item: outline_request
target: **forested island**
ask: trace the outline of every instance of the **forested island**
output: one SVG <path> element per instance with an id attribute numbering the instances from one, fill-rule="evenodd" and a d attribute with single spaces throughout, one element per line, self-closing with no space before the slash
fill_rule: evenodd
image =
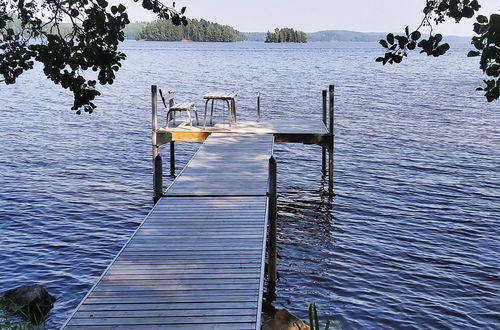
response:
<path id="1" fill-rule="evenodd" d="M 265 43 L 279 43 L 283 42 L 302 43 L 307 43 L 307 34 L 304 32 L 295 30 L 292 28 L 281 28 L 283 29 L 276 28 L 274 33 L 267 32 Z"/>
<path id="2" fill-rule="evenodd" d="M 160 20 L 152 22 L 142 27 L 136 35 L 136 39 L 156 41 L 180 41 L 211 42 L 232 42 L 245 40 L 245 36 L 244 34 L 229 26 L 210 22 L 203 19 L 199 20 L 189 18 L 187 26 L 182 25 L 178 26 L 174 25 L 171 20 Z"/>

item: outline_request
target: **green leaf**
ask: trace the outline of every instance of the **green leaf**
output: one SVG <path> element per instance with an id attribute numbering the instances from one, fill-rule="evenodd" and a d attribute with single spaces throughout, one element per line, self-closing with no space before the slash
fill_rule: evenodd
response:
<path id="1" fill-rule="evenodd" d="M 466 18 L 470 18 L 473 17 L 474 13 L 474 10 L 470 7 L 464 7 L 462 12 L 462 16 Z"/>
<path id="2" fill-rule="evenodd" d="M 476 49 L 481 50 L 485 47 L 484 46 L 482 39 L 477 37 L 473 37 L 471 43 Z"/>
<path id="3" fill-rule="evenodd" d="M 480 23 L 488 23 L 488 18 L 486 16 L 482 15 L 478 15 L 476 18 L 476 20 Z"/>
<path id="4" fill-rule="evenodd" d="M 394 55 L 393 58 L 394 62 L 397 63 L 401 63 L 403 58 L 402 56 L 398 55 Z"/>
<path id="5" fill-rule="evenodd" d="M 382 39 L 382 40 L 379 41 L 379 45 L 380 43 L 384 48 L 388 48 L 388 44 L 387 41 Z"/>
<path id="6" fill-rule="evenodd" d="M 319 320 L 317 312 L 316 306 L 317 305 L 313 304 L 314 322 L 314 327 L 316 330 L 320 330 L 319 327 Z"/>
<path id="7" fill-rule="evenodd" d="M 103 8 L 106 8 L 108 6 L 108 2 L 104 0 L 97 0 L 98 5 Z"/>
<path id="8" fill-rule="evenodd" d="M 406 36 L 409 36 L 409 26 L 406 26 L 405 31 Z"/>
<path id="9" fill-rule="evenodd" d="M 404 36 L 398 36 L 394 37 L 398 40 L 398 43 L 400 48 L 404 48 L 408 42 L 410 40 Z"/>
<path id="10" fill-rule="evenodd" d="M 310 304 L 308 309 L 309 319 L 309 325 L 311 329 L 311 330 L 315 330 L 314 326 L 313 309 L 314 303 Z"/>
<path id="11" fill-rule="evenodd" d="M 469 51 L 467 55 L 467 57 L 475 57 L 480 55 L 480 52 L 476 51 Z"/>
<path id="12" fill-rule="evenodd" d="M 495 77 L 495 78 L 499 76 L 500 74 L 500 65 L 496 64 L 493 64 L 485 70 L 485 73 L 489 76 Z"/>
<path id="13" fill-rule="evenodd" d="M 391 33 L 389 33 L 386 38 L 389 44 L 392 44 L 390 45 L 394 44 L 394 35 Z"/>
<path id="14" fill-rule="evenodd" d="M 413 33 L 412 31 L 411 38 L 411 39 L 415 40 L 415 41 L 421 38 L 421 33 L 418 31 L 414 31 Z"/>

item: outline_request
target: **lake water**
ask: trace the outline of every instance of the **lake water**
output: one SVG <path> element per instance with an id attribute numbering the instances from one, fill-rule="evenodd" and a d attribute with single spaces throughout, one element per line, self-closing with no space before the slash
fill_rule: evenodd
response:
<path id="1" fill-rule="evenodd" d="M 43 284 L 58 298 L 46 328 L 57 328 L 64 322 L 152 206 L 150 128 L 150 85 L 171 86 L 182 100 L 195 100 L 202 109 L 202 94 L 213 89 L 238 92 L 238 118 L 255 119 L 256 92 L 261 92 L 263 120 L 271 118 L 321 118 L 321 90 L 336 84 L 335 199 L 328 198 L 326 181 L 321 175 L 321 147 L 277 144 L 279 207 L 278 232 L 279 274 L 276 305 L 306 319 L 308 302 L 316 302 L 322 319 L 338 320 L 345 329 L 447 329 L 498 329 L 500 322 L 500 102 L 488 104 L 481 93 L 473 90 L 483 83 L 476 59 L 466 59 L 467 45 L 459 46 L 438 60 L 414 54 L 402 65 L 384 67 L 373 61 L 383 50 L 374 43 L 265 44 L 252 42 L 224 44 L 198 43 L 165 43 L 128 41 L 121 46 L 128 56 L 114 86 L 103 88 L 95 114 L 76 116 L 70 110 L 71 96 L 45 79 L 39 68 L 27 73 L 13 86 L 0 85 L 0 291 L 31 282 Z M 198 148 L 198 144 L 179 144 L 177 150 L 178 167 L 183 166 Z"/>

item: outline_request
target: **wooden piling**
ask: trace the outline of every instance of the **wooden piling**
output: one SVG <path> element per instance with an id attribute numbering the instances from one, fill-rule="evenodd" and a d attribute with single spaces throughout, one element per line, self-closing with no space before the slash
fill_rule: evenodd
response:
<path id="1" fill-rule="evenodd" d="M 329 154 L 329 164 L 328 168 L 329 178 L 329 193 L 333 195 L 333 189 L 334 177 L 333 179 L 334 171 L 334 85 L 330 85 L 329 88 L 329 128 L 330 142 L 328 150 Z"/>
<path id="2" fill-rule="evenodd" d="M 154 176 L 154 203 L 156 204 L 157 201 L 162 197 L 163 191 L 163 182 L 162 177 L 163 179 L 162 168 L 162 159 L 160 154 L 159 154 L 155 157 L 154 162 L 154 169 L 155 167 Z"/>
<path id="3" fill-rule="evenodd" d="M 153 157 L 153 163 L 156 156 L 158 154 L 157 137 L 156 135 L 158 127 L 157 118 L 157 86 L 152 84 L 151 89 L 152 111 L 152 135 Z"/>
<path id="4" fill-rule="evenodd" d="M 322 119 L 325 126 L 326 128 L 327 124 L 327 91 L 323 89 L 322 94 L 322 111 L 323 109 L 322 116 L 323 114 Z M 326 148 L 323 144 L 322 149 L 322 174 L 325 175 L 326 173 Z"/>
<path id="5" fill-rule="evenodd" d="M 170 141 L 170 175 L 175 175 L 175 143 L 174 141 Z"/>
<path id="6" fill-rule="evenodd" d="M 261 117 L 260 110 L 260 92 L 258 92 L 257 97 L 257 122 L 259 122 Z"/>
<path id="7" fill-rule="evenodd" d="M 276 160 L 272 155 L 269 161 L 269 208 L 268 212 L 269 224 L 268 255 L 268 282 L 275 283 L 277 279 L 276 261 L 277 255 L 277 248 L 276 244 L 277 234 L 277 172 Z"/>
<path id="8" fill-rule="evenodd" d="M 159 147 L 157 141 L 157 132 L 158 128 L 157 113 L 157 86 L 152 84 L 151 89 L 152 111 L 152 149 L 153 171 L 153 199 L 155 204 L 161 197 L 163 188 L 162 177 L 162 161 L 161 157 L 159 153 Z"/>

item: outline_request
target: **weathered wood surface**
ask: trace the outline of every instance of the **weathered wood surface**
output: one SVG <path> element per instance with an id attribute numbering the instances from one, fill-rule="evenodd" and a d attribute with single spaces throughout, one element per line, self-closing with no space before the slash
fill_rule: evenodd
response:
<path id="1" fill-rule="evenodd" d="M 240 121 L 233 125 L 231 129 L 223 123 L 216 123 L 215 125 L 203 127 L 203 125 L 190 127 L 189 123 L 184 122 L 175 127 L 164 128 L 159 128 L 159 132 L 199 132 L 222 133 L 245 134 L 272 134 L 276 133 L 289 134 L 317 134 L 328 133 L 328 130 L 322 120 L 318 118 L 317 120 L 311 119 L 294 119 L 290 118 L 285 120 L 271 120 L 263 122 L 249 121 Z"/>
<path id="2" fill-rule="evenodd" d="M 259 329 L 262 299 L 268 200 L 267 196 L 268 164 L 272 151 L 272 136 L 245 136 L 213 134 L 206 142 L 167 191 L 168 196 L 160 199 L 130 239 L 62 328 L 69 329 Z M 192 195 L 174 196 L 175 193 Z"/>
<path id="3" fill-rule="evenodd" d="M 205 99 L 218 99 L 222 100 L 227 99 L 233 99 L 237 96 L 235 93 L 219 92 L 210 92 L 203 95 L 204 100 Z"/>
<path id="4" fill-rule="evenodd" d="M 99 329 L 103 328 L 154 329 L 176 328 L 183 329 L 256 329 L 260 303 L 259 298 L 263 277 L 262 261 L 265 240 L 267 196 L 255 197 L 163 197 L 156 205 L 66 325 L 66 329 Z"/>
<path id="5" fill-rule="evenodd" d="M 222 195 L 227 196 L 250 195 L 261 196 L 267 194 L 269 174 L 268 163 L 272 151 L 273 139 L 272 135 L 224 134 L 218 133 L 213 135 L 201 146 L 199 150 L 165 193 L 168 196 L 191 195 L 201 196 L 212 195 Z M 240 209 L 238 213 L 244 212 Z"/>
<path id="6" fill-rule="evenodd" d="M 212 133 L 251 134 L 273 134 L 276 138 L 275 142 L 306 143 L 325 145 L 329 142 L 328 137 L 329 132 L 322 120 L 306 119 L 290 119 L 284 120 L 273 120 L 264 122 L 248 121 L 242 121 L 232 124 L 231 128 L 227 125 L 219 123 L 212 126 L 195 126 L 191 127 L 188 123 L 180 123 L 177 127 L 161 128 L 157 129 L 159 134 L 171 134 L 171 140 L 178 142 L 203 142 Z"/>

